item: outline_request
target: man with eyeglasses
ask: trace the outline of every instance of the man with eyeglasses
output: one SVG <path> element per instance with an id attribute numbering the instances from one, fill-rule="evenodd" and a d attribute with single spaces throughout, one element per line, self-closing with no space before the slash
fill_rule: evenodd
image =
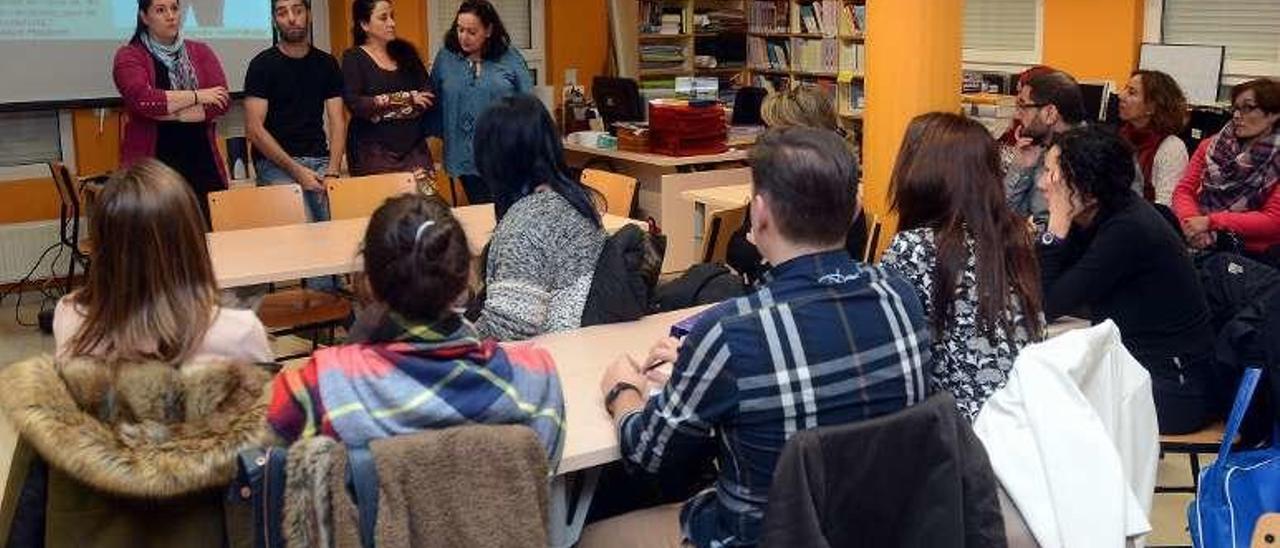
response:
<path id="1" fill-rule="evenodd" d="M 1048 219 L 1048 207 L 1045 198 L 1037 187 L 1036 182 L 1044 168 L 1044 154 L 1051 146 L 1055 136 L 1084 124 L 1085 114 L 1081 92 L 1075 80 L 1064 72 L 1056 71 L 1034 77 L 1020 88 L 1017 98 L 1015 115 L 1022 127 L 1016 134 L 1016 156 L 1006 175 L 1005 186 L 1008 205 L 1018 214 L 1031 217 L 1036 226 L 1044 227 Z"/>

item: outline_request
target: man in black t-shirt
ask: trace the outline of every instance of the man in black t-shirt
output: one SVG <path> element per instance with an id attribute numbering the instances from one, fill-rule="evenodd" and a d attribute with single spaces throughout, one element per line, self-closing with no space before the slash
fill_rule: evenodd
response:
<path id="1" fill-rule="evenodd" d="M 279 40 L 277 45 L 258 54 L 250 63 L 246 75 L 244 103 L 248 138 L 254 146 L 256 155 L 255 167 L 258 185 L 297 184 L 303 187 L 310 219 L 315 222 L 329 220 L 328 204 L 324 191 L 324 178 L 337 176 L 345 146 L 346 132 L 342 98 L 343 79 L 335 57 L 310 45 L 311 9 L 309 0 L 273 0 L 274 24 Z"/>

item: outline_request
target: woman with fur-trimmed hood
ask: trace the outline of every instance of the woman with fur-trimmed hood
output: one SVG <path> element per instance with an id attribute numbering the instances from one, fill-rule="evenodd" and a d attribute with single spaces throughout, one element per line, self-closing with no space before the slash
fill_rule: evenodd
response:
<path id="1" fill-rule="evenodd" d="M 271 376 L 254 362 L 272 361 L 264 329 L 252 313 L 220 308 L 196 197 L 179 175 L 157 161 L 140 162 L 105 185 L 89 233 L 95 245 L 85 287 L 61 300 L 55 314 L 56 359 L 42 355 L 0 370 L 0 410 L 46 466 L 34 465 L 20 503 L 10 544 L 57 546 L 225 546 L 229 542 L 222 500 L 235 472 L 238 451 L 265 443 L 263 391 Z"/>

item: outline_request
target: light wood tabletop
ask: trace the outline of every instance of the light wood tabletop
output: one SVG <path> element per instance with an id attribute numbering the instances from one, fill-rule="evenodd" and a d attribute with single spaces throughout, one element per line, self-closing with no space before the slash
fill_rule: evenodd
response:
<path id="1" fill-rule="evenodd" d="M 703 204 L 711 210 L 721 210 L 738 208 L 747 204 L 751 201 L 751 184 L 746 184 L 702 188 L 684 191 L 682 197 L 691 202 Z"/>
<path id="2" fill-rule="evenodd" d="M 209 233 L 207 239 L 216 280 L 221 289 L 311 277 L 357 272 L 362 266 L 359 250 L 369 218 L 343 220 Z M 488 242 L 496 223 L 493 206 L 487 204 L 454 208 L 453 212 L 463 228 L 473 255 L 478 256 Z M 641 222 L 606 214 L 603 218 L 605 229 L 611 234 L 623 226 Z"/>
<path id="3" fill-rule="evenodd" d="M 600 384 L 603 373 L 616 357 L 627 353 L 638 361 L 644 360 L 654 343 L 668 335 L 672 325 L 707 308 L 703 306 L 648 316 L 633 322 L 596 326 L 544 335 L 531 341 L 548 350 L 554 358 L 564 394 L 566 411 L 564 451 L 557 473 L 564 474 L 612 462 L 620 458 L 618 442 L 613 422 L 604 407 Z"/>
<path id="4" fill-rule="evenodd" d="M 596 148 L 582 145 L 565 140 L 564 147 L 566 151 L 646 164 L 661 167 L 680 167 L 707 164 L 742 161 L 746 160 L 749 154 L 746 149 L 735 148 L 719 154 L 686 156 L 673 156 L 650 153 L 644 153 Z"/>

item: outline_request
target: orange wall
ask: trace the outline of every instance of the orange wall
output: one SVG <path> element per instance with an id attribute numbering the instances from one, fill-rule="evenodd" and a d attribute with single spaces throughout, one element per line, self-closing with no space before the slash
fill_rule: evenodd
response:
<path id="1" fill-rule="evenodd" d="M 413 43 L 424 57 L 427 55 L 428 33 L 427 25 L 428 5 L 427 0 L 399 0 L 394 2 L 396 29 L 397 36 Z M 352 30 L 351 2 L 346 0 L 332 0 L 329 5 L 330 47 L 333 54 L 340 59 L 342 52 L 352 46 L 351 28 Z M 423 59 L 429 64 L 431 59 Z"/>
<path id="2" fill-rule="evenodd" d="M 564 70 L 575 67 L 578 71 L 577 82 L 589 86 L 594 77 L 604 74 L 608 66 L 609 34 L 608 11 L 605 0 L 547 0 L 546 7 L 547 70 L 546 83 L 558 87 L 564 85 Z"/>
<path id="3" fill-rule="evenodd" d="M 1137 67 L 1143 35 L 1144 0 L 1044 0 L 1044 30 L 1043 63 L 1068 72 L 1080 80 L 1109 80 L 1121 86 L 1127 80 L 1131 71 Z"/>

